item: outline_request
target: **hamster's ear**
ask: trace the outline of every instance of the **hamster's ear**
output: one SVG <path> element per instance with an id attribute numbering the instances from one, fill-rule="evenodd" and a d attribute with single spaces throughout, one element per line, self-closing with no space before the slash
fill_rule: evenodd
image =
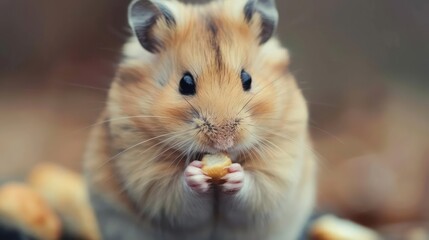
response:
<path id="1" fill-rule="evenodd" d="M 260 35 L 259 33 L 260 40 L 260 44 L 267 42 L 273 35 L 277 27 L 278 21 L 278 12 L 276 7 L 275 0 L 249 0 L 244 7 L 244 13 L 245 19 L 250 25 L 255 13 L 260 15 Z"/>
<path id="2" fill-rule="evenodd" d="M 172 13 L 165 5 L 158 2 L 154 2 L 149 0 L 133 0 L 129 6 L 128 11 L 128 19 L 129 23 L 138 39 L 141 45 L 148 51 L 152 53 L 158 53 L 163 47 L 163 34 L 159 34 L 159 28 L 172 28 L 177 23 Z"/>

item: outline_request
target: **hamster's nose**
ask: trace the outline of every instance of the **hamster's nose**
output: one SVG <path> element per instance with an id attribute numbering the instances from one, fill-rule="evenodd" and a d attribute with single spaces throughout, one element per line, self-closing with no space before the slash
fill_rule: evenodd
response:
<path id="1" fill-rule="evenodd" d="M 219 137 L 215 139 L 210 139 L 214 142 L 213 147 L 219 150 L 225 151 L 233 147 L 234 143 L 234 140 L 232 136 L 226 136 L 222 137 Z"/>
<path id="2" fill-rule="evenodd" d="M 206 131 L 203 131 L 208 138 L 209 138 L 213 145 L 213 147 L 219 150 L 227 150 L 233 147 L 234 146 L 237 127 L 238 125 L 237 121 L 231 121 L 233 122 L 229 122 L 217 125 L 211 125 L 211 128 L 206 129 Z"/>

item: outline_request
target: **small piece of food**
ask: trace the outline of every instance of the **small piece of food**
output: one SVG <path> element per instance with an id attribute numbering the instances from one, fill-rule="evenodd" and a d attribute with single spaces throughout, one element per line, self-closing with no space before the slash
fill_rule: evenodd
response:
<path id="1" fill-rule="evenodd" d="M 312 240 L 376 240 L 381 239 L 379 235 L 374 231 L 370 229 L 347 220 L 341 219 L 335 216 L 331 215 L 325 215 L 316 220 L 311 228 L 310 233 Z"/>
<path id="2" fill-rule="evenodd" d="M 100 239 L 97 222 L 89 201 L 83 178 L 79 174 L 57 165 L 46 163 L 42 163 L 35 167 L 28 177 L 28 182 L 34 189 L 40 193 L 43 197 L 59 214 L 64 225 L 64 232 L 79 239 L 96 240 Z"/>
<path id="3" fill-rule="evenodd" d="M 60 238 L 61 232 L 61 223 L 59 218 L 55 213 L 42 198 L 41 196 L 30 187 L 20 183 L 8 183 L 0 187 L 0 219 L 5 225 L 22 231 L 38 239 L 54 240 Z"/>
<path id="4" fill-rule="evenodd" d="M 223 154 L 218 153 L 220 154 L 206 154 L 201 161 L 202 161 L 203 165 L 204 165 L 202 169 L 204 173 L 211 177 L 214 181 L 218 181 L 229 172 L 227 168 L 232 164 L 231 160 L 227 155 Z"/>

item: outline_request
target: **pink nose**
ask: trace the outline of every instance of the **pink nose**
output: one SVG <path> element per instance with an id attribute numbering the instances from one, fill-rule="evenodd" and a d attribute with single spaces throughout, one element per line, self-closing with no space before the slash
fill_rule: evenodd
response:
<path id="1" fill-rule="evenodd" d="M 237 132 L 237 128 L 238 124 L 236 119 L 235 121 L 226 122 L 218 124 L 214 124 L 206 122 L 202 126 L 202 130 L 209 139 L 213 147 L 219 150 L 227 150 L 233 147 L 235 143 L 236 139 Z"/>

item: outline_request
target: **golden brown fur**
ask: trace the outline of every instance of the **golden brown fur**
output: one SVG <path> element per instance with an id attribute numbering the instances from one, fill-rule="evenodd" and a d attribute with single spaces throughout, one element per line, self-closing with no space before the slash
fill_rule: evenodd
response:
<path id="1" fill-rule="evenodd" d="M 166 21 L 159 21 L 153 31 L 161 39 L 163 50 L 156 54 L 149 54 L 133 38 L 125 48 L 126 56 L 110 89 L 106 111 L 100 121 L 107 121 L 93 130 L 86 157 L 86 168 L 90 192 L 98 193 L 115 207 L 120 208 L 141 227 L 143 239 L 295 239 L 312 208 L 314 191 L 314 159 L 307 133 L 307 108 L 303 97 L 293 77 L 288 71 L 289 57 L 287 52 L 274 37 L 263 45 L 259 45 L 260 17 L 256 16 L 249 24 L 245 22 L 242 12 L 245 1 L 225 0 L 197 6 L 185 5 L 171 0 L 165 3 L 176 17 L 176 24 L 173 29 L 169 28 Z M 227 149 L 233 157 L 233 161 L 242 164 L 245 174 L 243 189 L 234 194 L 225 194 L 214 189 L 205 194 L 197 194 L 188 189 L 183 179 L 184 168 L 201 152 L 214 152 Z M 179 81 L 186 70 L 196 76 L 197 94 L 191 97 L 179 95 L 178 88 Z M 239 74 L 243 68 L 250 73 L 253 80 L 251 92 L 243 91 Z M 210 133 L 202 128 L 202 117 L 219 127 L 219 131 Z"/>

